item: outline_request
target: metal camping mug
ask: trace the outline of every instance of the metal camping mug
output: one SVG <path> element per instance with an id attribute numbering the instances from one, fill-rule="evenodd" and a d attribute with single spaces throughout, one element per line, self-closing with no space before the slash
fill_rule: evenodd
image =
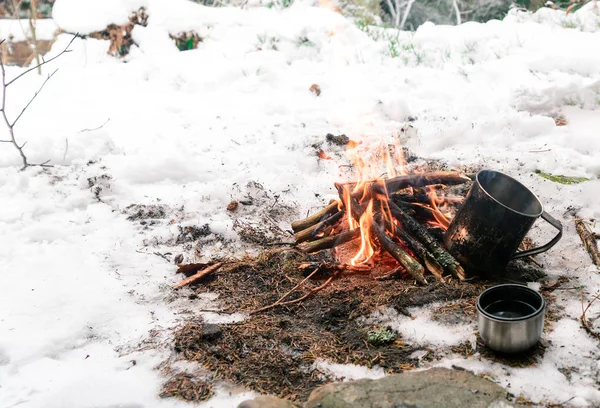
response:
<path id="1" fill-rule="evenodd" d="M 478 322 L 479 332 L 486 346 L 499 352 L 506 353 L 516 353 L 526 351 L 538 343 L 543 331 L 545 308 L 545 301 L 542 295 L 536 291 L 526 286 L 513 284 L 506 284 L 492 287 L 484 291 L 477 299 Z"/>
<path id="2" fill-rule="evenodd" d="M 546 212 L 536 195 L 518 181 L 502 173 L 491 170 L 482 170 L 477 174 L 474 182 L 463 204 L 452 221 L 444 237 L 446 247 L 462 265 L 469 276 L 501 277 L 511 259 L 521 258 L 545 252 L 557 243 L 562 235 L 562 224 Z M 534 223 L 540 217 L 558 230 L 557 235 L 547 244 L 527 250 L 516 252 L 519 246 Z"/>

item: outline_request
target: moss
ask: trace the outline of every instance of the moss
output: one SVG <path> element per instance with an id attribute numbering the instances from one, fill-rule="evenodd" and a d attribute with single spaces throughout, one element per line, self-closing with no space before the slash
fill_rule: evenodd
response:
<path id="1" fill-rule="evenodd" d="M 390 329 L 386 328 L 381 328 L 376 330 L 372 330 L 368 332 L 368 342 L 373 345 L 378 346 L 376 345 L 381 345 L 389 343 L 393 341 L 395 337 L 395 335 Z"/>
<path id="2" fill-rule="evenodd" d="M 539 170 L 536 170 L 535 173 L 544 178 L 554 182 L 562 184 L 569 185 L 580 183 L 585 181 L 589 181 L 590 179 L 583 177 L 579 177 L 560 175 L 555 175 L 548 173 L 543 172 Z"/>

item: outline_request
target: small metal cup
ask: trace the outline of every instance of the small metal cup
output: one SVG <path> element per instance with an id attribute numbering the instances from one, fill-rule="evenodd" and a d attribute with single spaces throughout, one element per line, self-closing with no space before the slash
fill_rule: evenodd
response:
<path id="1" fill-rule="evenodd" d="M 517 353 L 525 351 L 536 345 L 541 337 L 544 322 L 545 308 L 545 301 L 542 295 L 534 290 L 522 285 L 512 284 L 504 284 L 489 288 L 480 294 L 477 300 L 477 305 L 479 332 L 486 346 L 501 353 Z"/>

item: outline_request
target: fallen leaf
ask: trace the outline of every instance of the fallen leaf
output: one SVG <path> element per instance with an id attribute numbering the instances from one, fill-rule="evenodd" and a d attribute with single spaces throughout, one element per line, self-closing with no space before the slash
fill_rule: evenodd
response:
<path id="1" fill-rule="evenodd" d="M 233 212 L 237 210 L 239 206 L 239 205 L 238 201 L 234 200 L 232 200 L 227 206 L 227 210 L 231 212 Z"/>
<path id="2" fill-rule="evenodd" d="M 322 159 L 327 160 L 332 160 L 332 158 L 326 154 L 323 150 L 321 150 L 317 152 L 317 156 Z"/>
<path id="3" fill-rule="evenodd" d="M 309 89 L 311 92 L 316 93 L 317 97 L 318 96 L 321 94 L 321 90 L 318 84 L 313 84 Z"/>

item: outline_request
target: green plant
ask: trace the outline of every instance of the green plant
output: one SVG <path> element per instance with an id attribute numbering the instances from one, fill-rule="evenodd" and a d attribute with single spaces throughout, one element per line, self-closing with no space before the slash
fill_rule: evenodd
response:
<path id="1" fill-rule="evenodd" d="M 380 329 L 368 331 L 367 337 L 367 341 L 371 344 L 376 346 L 379 345 L 387 344 L 391 342 L 395 339 L 395 335 L 390 329 L 386 328 L 378 328 Z"/>
<path id="2" fill-rule="evenodd" d="M 548 173 L 543 172 L 540 170 L 536 170 L 535 173 L 544 178 L 557 183 L 568 185 L 577 184 L 589 180 L 588 178 L 582 177 L 569 176 L 559 175 L 555 175 Z"/>

